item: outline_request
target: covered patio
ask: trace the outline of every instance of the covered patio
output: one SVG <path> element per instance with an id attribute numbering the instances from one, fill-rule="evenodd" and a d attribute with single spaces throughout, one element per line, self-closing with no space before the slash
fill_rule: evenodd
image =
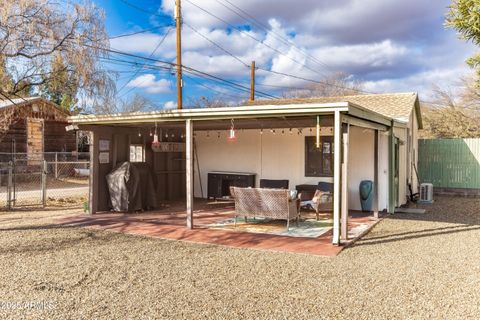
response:
<path id="1" fill-rule="evenodd" d="M 348 244 L 363 234 L 378 221 L 380 211 L 393 212 L 394 206 L 392 193 L 393 169 L 393 127 L 403 125 L 390 118 L 351 102 L 308 103 L 203 109 L 195 109 L 97 116 L 76 116 L 70 120 L 82 129 L 92 132 L 90 201 L 89 208 L 91 216 L 77 218 L 82 222 L 97 227 L 143 234 L 152 232 L 156 236 L 172 239 L 183 239 L 199 242 L 272 249 L 315 252 L 315 246 Z M 253 183 L 247 187 L 258 188 L 262 179 L 285 180 L 291 185 L 286 188 L 300 190 L 302 186 L 315 186 L 321 182 L 332 185 L 331 209 L 320 213 L 321 219 L 315 219 L 315 213 L 302 207 L 300 221 L 330 219 L 330 229 L 313 238 L 292 233 L 259 232 L 237 225 L 232 227 L 223 222 L 234 217 L 235 207 L 229 196 L 224 193 L 212 198 L 210 179 L 210 173 L 248 174 L 253 176 Z M 105 178 L 117 165 L 133 159 L 148 164 L 154 183 L 158 206 L 149 212 L 130 214 L 110 213 L 109 193 Z M 370 212 L 359 214 L 358 181 L 363 172 L 368 172 L 367 176 L 373 183 L 373 204 Z M 311 149 L 327 150 L 329 158 L 322 153 L 322 170 L 306 162 Z M 156 135 L 162 151 L 152 152 L 152 144 Z M 363 223 L 364 229 L 358 229 L 358 223 Z M 248 225 L 259 222 L 247 220 Z M 224 188 L 219 191 L 224 192 L 230 188 Z"/>

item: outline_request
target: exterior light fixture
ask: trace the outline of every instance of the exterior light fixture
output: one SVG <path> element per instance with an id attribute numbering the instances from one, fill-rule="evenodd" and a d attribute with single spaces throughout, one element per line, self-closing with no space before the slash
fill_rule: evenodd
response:
<path id="1" fill-rule="evenodd" d="M 234 121 L 232 118 L 231 122 L 231 126 L 228 138 L 226 139 L 231 142 L 237 141 L 236 140 L 235 129 L 234 125 Z"/>
<path id="2" fill-rule="evenodd" d="M 158 138 L 157 127 L 157 123 L 155 123 L 155 130 L 153 136 L 152 149 L 155 153 L 156 152 L 160 151 L 160 142 Z"/>

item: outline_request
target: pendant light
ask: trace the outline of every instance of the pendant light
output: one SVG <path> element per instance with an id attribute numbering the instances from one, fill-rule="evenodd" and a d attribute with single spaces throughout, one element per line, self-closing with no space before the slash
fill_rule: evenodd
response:
<path id="1" fill-rule="evenodd" d="M 228 138 L 226 139 L 231 142 L 232 142 L 236 141 L 236 137 L 234 123 L 234 119 L 232 119 L 231 122 L 231 126 Z"/>

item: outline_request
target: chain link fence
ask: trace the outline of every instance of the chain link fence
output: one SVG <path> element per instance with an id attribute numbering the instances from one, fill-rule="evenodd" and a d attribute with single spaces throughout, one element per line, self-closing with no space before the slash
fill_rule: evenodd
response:
<path id="1" fill-rule="evenodd" d="M 63 206 L 71 207 L 76 206 L 86 208 L 88 202 L 90 165 L 88 154 L 70 153 L 46 153 L 33 155 L 21 154 L 0 154 L 0 190 L 0 208 L 11 210 L 32 207 Z"/>

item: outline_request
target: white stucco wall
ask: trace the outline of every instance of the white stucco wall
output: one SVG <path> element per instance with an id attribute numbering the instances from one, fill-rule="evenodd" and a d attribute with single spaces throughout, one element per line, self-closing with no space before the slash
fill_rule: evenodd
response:
<path id="1" fill-rule="evenodd" d="M 349 188 L 349 209 L 354 210 L 361 210 L 359 194 L 359 185 L 362 180 L 374 180 L 374 130 L 351 126 L 350 129 L 349 154 L 349 175 L 348 180 Z M 381 211 L 387 208 L 388 204 L 388 137 L 380 132 L 379 137 L 379 210 Z"/>
<path id="2" fill-rule="evenodd" d="M 304 129 L 304 134 L 299 136 L 296 132 L 290 135 L 286 129 L 285 134 L 281 134 L 281 129 L 277 129 L 275 135 L 266 130 L 261 136 L 258 130 L 237 130 L 237 142 L 228 142 L 226 138 L 227 132 L 221 130 L 221 137 L 217 138 L 217 132 L 210 131 L 207 138 L 207 132 L 200 131 L 196 133 L 196 141 L 198 158 L 203 189 L 203 195 L 201 195 L 197 164 L 194 165 L 195 175 L 195 197 L 206 197 L 207 192 L 208 172 L 217 171 L 252 172 L 256 174 L 256 183 L 258 187 L 260 179 L 289 179 L 290 189 L 294 189 L 297 184 L 316 184 L 320 181 L 326 181 L 333 182 L 333 178 L 311 177 L 304 176 L 305 141 L 304 136 L 315 134 L 308 129 Z M 374 160 L 374 130 L 365 129 L 352 126 L 351 130 L 349 159 L 350 163 L 349 172 L 349 207 L 353 210 L 361 210 L 358 191 L 360 181 L 366 179 L 373 180 Z M 380 132 L 379 155 L 379 210 L 387 209 L 388 204 L 388 136 Z"/>
<path id="3" fill-rule="evenodd" d="M 277 129 L 275 135 L 266 130 L 261 135 L 259 130 L 237 130 L 237 142 L 227 142 L 227 131 L 221 131 L 221 137 L 217 138 L 217 131 L 211 131 L 208 138 L 206 131 L 200 131 L 196 133 L 196 141 L 198 158 L 203 189 L 203 196 L 201 196 L 197 165 L 195 163 L 195 197 L 206 197 L 207 192 L 208 172 L 217 171 L 250 172 L 256 174 L 256 183 L 258 187 L 260 179 L 288 179 L 290 189 L 294 189 L 297 184 L 316 184 L 320 181 L 334 182 L 332 178 L 312 177 L 305 177 L 304 167 L 305 149 L 304 151 L 305 136 L 314 135 L 314 130 L 310 133 L 310 129 L 304 129 L 302 135 L 298 135 L 296 129 L 292 135 L 285 128 L 285 134 L 281 134 L 281 129 Z"/>

